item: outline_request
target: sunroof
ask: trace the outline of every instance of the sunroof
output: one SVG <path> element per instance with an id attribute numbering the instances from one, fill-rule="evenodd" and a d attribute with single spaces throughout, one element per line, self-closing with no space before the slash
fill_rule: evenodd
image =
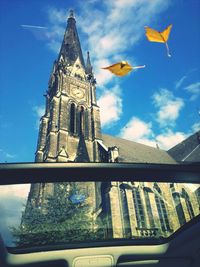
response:
<path id="1" fill-rule="evenodd" d="M 151 240 L 160 240 L 169 237 L 180 228 L 199 214 L 200 194 L 200 185 L 194 184 L 172 183 L 142 182 L 133 181 L 131 182 L 123 182 L 113 181 L 111 182 L 76 182 L 54 183 L 40 183 L 29 185 L 12 185 L 0 187 L 0 206 L 1 212 L 0 227 L 0 231 L 7 246 L 18 248 L 30 248 L 39 246 L 80 243 L 97 241 L 120 240 L 142 240 L 148 242 Z"/>

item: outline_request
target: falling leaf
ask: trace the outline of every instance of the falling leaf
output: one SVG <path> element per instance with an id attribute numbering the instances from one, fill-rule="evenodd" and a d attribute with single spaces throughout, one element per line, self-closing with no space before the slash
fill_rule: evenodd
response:
<path id="1" fill-rule="evenodd" d="M 114 64 L 107 67 L 101 68 L 104 69 L 111 71 L 114 74 L 118 76 L 124 76 L 134 69 L 143 68 L 145 67 L 145 65 L 141 66 L 134 66 L 134 67 L 129 64 L 128 62 L 124 61 L 120 62 Z"/>
<path id="2" fill-rule="evenodd" d="M 147 39 L 152 42 L 156 42 L 165 43 L 167 50 L 167 54 L 170 58 L 171 56 L 169 52 L 168 44 L 167 43 L 172 26 L 172 24 L 171 24 L 162 32 L 157 31 L 147 26 L 145 26 L 146 34 Z"/>

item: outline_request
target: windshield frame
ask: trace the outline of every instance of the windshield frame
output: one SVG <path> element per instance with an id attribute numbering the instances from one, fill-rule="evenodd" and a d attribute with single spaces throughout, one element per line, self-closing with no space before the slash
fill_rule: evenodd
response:
<path id="1" fill-rule="evenodd" d="M 155 177 L 157 182 L 190 183 L 200 183 L 200 162 L 195 163 L 165 164 L 126 163 L 20 163 L 0 164 L 0 185 L 36 183 L 39 182 L 63 182 L 78 181 L 82 182 L 91 181 L 129 181 L 148 182 L 155 181 Z"/>
<path id="2" fill-rule="evenodd" d="M 0 184 L 3 185 L 42 182 L 78 181 L 82 182 L 91 181 L 133 181 L 141 182 L 150 181 L 177 183 L 187 183 L 200 184 L 200 163 L 178 164 L 177 165 L 171 164 L 127 164 L 105 163 L 101 164 L 95 163 L 27 163 L 19 164 L 0 164 Z M 184 231 L 196 224 L 200 220 L 200 215 L 198 215 L 181 227 L 168 237 L 156 239 L 136 239 L 134 240 L 122 238 L 103 241 L 81 242 L 74 242 L 70 244 L 46 245 L 42 247 L 20 248 L 7 247 L 8 251 L 12 253 L 27 253 L 39 251 L 58 250 L 62 249 L 83 248 L 107 246 L 147 245 L 155 245 L 166 244 Z"/>

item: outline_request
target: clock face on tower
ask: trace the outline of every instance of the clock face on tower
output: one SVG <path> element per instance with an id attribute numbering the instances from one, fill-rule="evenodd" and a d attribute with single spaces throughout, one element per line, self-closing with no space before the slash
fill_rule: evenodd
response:
<path id="1" fill-rule="evenodd" d="M 72 95 L 73 96 L 78 99 L 83 99 L 85 95 L 85 94 L 84 90 L 79 88 L 80 87 L 72 87 L 71 91 Z"/>

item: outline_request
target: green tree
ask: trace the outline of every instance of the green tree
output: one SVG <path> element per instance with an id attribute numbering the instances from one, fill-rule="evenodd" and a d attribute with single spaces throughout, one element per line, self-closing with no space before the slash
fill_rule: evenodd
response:
<path id="1" fill-rule="evenodd" d="M 20 247 L 45 245 L 62 244 L 100 239 L 102 238 L 102 233 L 94 221 L 92 216 L 90 207 L 88 205 L 84 195 L 80 191 L 74 184 L 58 183 L 54 189 L 54 194 L 47 197 L 41 206 L 35 207 L 29 203 L 24 214 L 23 213 L 21 225 L 17 228 L 12 228 L 12 232 L 15 239 L 16 246 Z"/>

